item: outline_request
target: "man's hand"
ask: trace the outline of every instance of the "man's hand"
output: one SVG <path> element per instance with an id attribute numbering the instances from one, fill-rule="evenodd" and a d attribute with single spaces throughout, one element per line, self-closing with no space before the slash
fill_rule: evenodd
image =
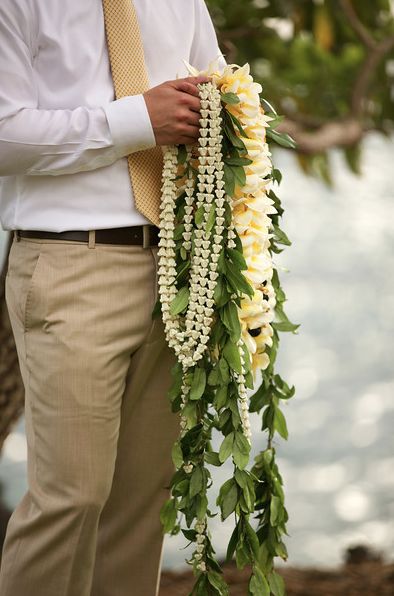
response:
<path id="1" fill-rule="evenodd" d="M 200 120 L 200 102 L 197 84 L 208 82 L 209 78 L 200 76 L 198 77 L 190 77 L 166 82 L 147 91 L 144 96 L 151 121 L 157 145 L 188 144 L 194 144 L 199 136 Z"/>

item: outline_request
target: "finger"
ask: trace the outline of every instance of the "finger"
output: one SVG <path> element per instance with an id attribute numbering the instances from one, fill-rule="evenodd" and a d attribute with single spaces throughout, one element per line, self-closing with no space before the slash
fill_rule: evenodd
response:
<path id="1" fill-rule="evenodd" d="M 201 76 L 197 77 L 190 77 L 183 79 L 179 79 L 174 82 L 174 86 L 179 90 L 183 91 L 192 95 L 199 96 L 199 91 L 197 85 L 200 84 L 209 82 L 209 78 L 205 76 Z"/>
<path id="2" fill-rule="evenodd" d="M 188 95 L 187 107 L 192 111 L 196 113 L 200 114 L 201 106 L 200 98 L 195 97 L 190 95 Z"/>
<path id="3" fill-rule="evenodd" d="M 190 137 L 184 136 L 186 137 L 182 137 L 182 138 L 179 142 L 179 144 L 192 145 L 193 145 L 196 143 L 196 139 L 194 137 Z"/>
<path id="4" fill-rule="evenodd" d="M 200 133 L 200 129 L 198 125 L 196 126 L 191 124 L 187 124 L 189 125 L 183 127 L 182 133 L 182 137 L 194 138 L 194 141 L 198 139 Z"/>
<path id="5" fill-rule="evenodd" d="M 185 118 L 185 122 L 190 125 L 199 128 L 201 127 L 200 121 L 201 117 L 199 113 L 190 110 Z"/>
<path id="6" fill-rule="evenodd" d="M 199 91 L 198 87 L 193 84 L 186 81 L 182 81 L 176 83 L 175 87 L 177 90 L 182 92 L 191 96 L 199 97 Z"/>
<path id="7" fill-rule="evenodd" d="M 186 109 L 195 112 L 200 112 L 201 106 L 200 97 L 192 95 L 187 92 L 183 91 L 177 90 L 177 94 L 175 100 L 178 104 L 178 105 L 182 106 Z"/>
<path id="8" fill-rule="evenodd" d="M 210 78 L 208 76 L 204 75 L 197 75 L 199 76 L 191 77 L 186 77 L 182 79 L 177 79 L 177 81 L 182 82 L 187 82 L 195 86 L 199 84 L 201 84 L 209 82 Z"/>

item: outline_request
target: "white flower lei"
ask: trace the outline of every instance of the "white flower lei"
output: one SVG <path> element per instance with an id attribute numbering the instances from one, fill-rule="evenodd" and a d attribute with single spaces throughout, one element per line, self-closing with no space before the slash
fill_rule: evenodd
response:
<path id="1" fill-rule="evenodd" d="M 201 110 L 197 186 L 197 200 L 194 208 L 194 180 L 190 171 L 185 185 L 186 201 L 183 237 L 185 251 L 190 252 L 193 238 L 194 252 L 191 262 L 189 305 L 185 317 L 185 329 L 181 324 L 183 317 L 171 314 L 170 305 L 177 293 L 175 282 L 176 271 L 174 231 L 175 208 L 178 189 L 176 182 L 178 149 L 172 145 L 164 149 L 164 159 L 159 250 L 159 292 L 162 308 L 162 315 L 168 344 L 175 352 L 185 371 L 194 366 L 202 357 L 207 348 L 213 319 L 214 305 L 213 295 L 218 276 L 217 265 L 224 241 L 225 201 L 232 203 L 232 198 L 225 194 L 223 176 L 223 159 L 221 147 L 222 138 L 221 129 L 221 105 L 220 92 L 214 84 L 209 83 L 200 87 Z M 251 436 L 244 368 L 238 377 L 242 424 L 245 435 L 250 443 Z M 194 209 L 203 208 L 203 219 L 194 230 L 192 222 Z M 227 231 L 227 246 L 232 249 L 235 245 L 233 221 Z M 207 227 L 209 218 L 214 219 L 213 243 Z M 185 404 L 189 388 L 185 383 L 182 389 L 183 404 Z M 188 424 L 181 412 L 181 428 L 184 433 Z M 238 341 L 242 366 L 244 365 L 242 341 Z M 192 465 L 185 466 L 186 471 L 191 472 Z M 190 149 L 186 158 L 191 159 Z"/>
<path id="2" fill-rule="evenodd" d="M 185 186 L 186 200 L 183 237 L 185 250 L 190 252 L 193 240 L 194 254 L 191 261 L 189 305 L 185 317 L 185 328 L 181 324 L 183 317 L 171 314 L 170 305 L 177 293 L 175 282 L 176 271 L 174 229 L 175 204 L 178 192 L 175 180 L 177 172 L 177 148 L 167 147 L 164 154 L 164 162 L 161 213 L 161 223 L 159 247 L 159 290 L 168 345 L 172 348 L 185 369 L 192 367 L 201 359 L 208 343 L 214 309 L 213 293 L 218 276 L 217 265 L 223 242 L 225 194 L 224 190 L 221 140 L 220 94 L 214 85 L 207 85 L 200 90 L 202 110 L 201 126 L 199 143 L 198 190 L 195 209 L 203 208 L 203 218 L 195 230 L 192 225 L 194 206 L 194 181 L 191 173 L 188 178 Z M 216 221 L 212 244 L 210 234 L 207 230 L 208 219 L 210 215 Z"/>
<path id="3" fill-rule="evenodd" d="M 175 492 L 163 509 L 163 520 L 173 529 L 177 510 L 184 511 L 188 525 L 196 518 L 192 539 L 196 544 L 190 563 L 211 581 L 214 570 L 206 504 L 201 501 L 199 490 L 205 495 L 209 476 L 203 462 L 210 448 L 207 442 L 210 430 L 217 424 L 208 409 L 213 405 L 219 417 L 225 411 L 233 416 L 232 431 L 227 428 L 219 453 L 211 453 L 207 463 L 221 464 L 228 456 L 230 446 L 236 468 L 235 477 L 226 481 L 221 490 L 230 482 L 246 482 L 244 469 L 249 455 L 251 436 L 247 387 L 253 386 L 250 370 L 266 369 L 271 362 L 265 348 L 273 346 L 273 326 L 276 296 L 273 284 L 274 267 L 270 249 L 274 228 L 270 215 L 278 213 L 269 192 L 272 181 L 272 165 L 265 133 L 270 118 L 265 115 L 260 105 L 261 86 L 253 81 L 248 67 L 228 66 L 221 72 L 214 63 L 202 74 L 189 67 L 191 75 L 208 74 L 212 82 L 199 87 L 201 103 L 200 135 L 197 149 L 193 151 L 170 146 L 165 148 L 164 157 L 159 250 L 159 293 L 166 340 L 177 356 L 177 380 L 172 395 L 181 419 L 180 439 L 173 446 L 172 456 L 177 469 L 174 479 Z M 192 487 L 194 481 L 194 488 L 188 499 L 200 497 L 198 510 L 189 510 L 181 485 Z M 230 165 L 240 170 L 233 188 L 228 182 L 226 170 Z M 192 445 L 198 427 L 205 434 L 203 451 L 198 442 L 194 452 Z M 222 359 L 230 381 L 214 377 Z M 272 462 L 271 439 L 273 431 L 271 424 L 267 454 Z M 294 392 L 275 374 L 287 394 Z M 225 329 L 223 343 L 218 341 L 221 326 Z M 201 409 L 195 403 L 202 396 Z M 218 497 L 223 507 L 224 493 Z M 281 499 L 278 491 L 272 499 Z M 258 582 L 258 570 L 253 569 Z M 227 396 L 229 381 L 232 387 Z M 208 393 L 204 397 L 206 383 Z M 223 262 L 228 256 L 229 264 Z"/>

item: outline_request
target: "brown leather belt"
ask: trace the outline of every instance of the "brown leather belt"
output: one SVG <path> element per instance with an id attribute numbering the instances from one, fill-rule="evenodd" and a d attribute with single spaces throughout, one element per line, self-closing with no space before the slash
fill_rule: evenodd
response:
<path id="1" fill-rule="evenodd" d="M 151 246 L 157 246 L 159 241 L 159 228 L 152 225 L 141 225 L 129 227 L 95 230 L 95 243 L 126 245 L 139 245 L 147 248 Z M 51 239 L 84 242 L 89 243 L 89 231 L 68 231 L 60 232 L 19 230 L 15 233 L 20 237 L 25 238 Z"/>

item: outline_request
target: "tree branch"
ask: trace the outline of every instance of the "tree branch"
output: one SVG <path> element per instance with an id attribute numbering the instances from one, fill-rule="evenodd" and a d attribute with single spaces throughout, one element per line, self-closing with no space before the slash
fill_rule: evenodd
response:
<path id="1" fill-rule="evenodd" d="M 366 130 L 362 122 L 362 118 L 365 107 L 365 102 L 371 82 L 376 74 L 376 69 L 381 61 L 394 47 L 394 36 L 389 36 L 378 43 L 372 36 L 359 19 L 355 12 L 350 0 L 340 0 L 340 4 L 349 23 L 367 49 L 367 56 L 359 71 L 354 83 L 351 100 L 351 114 L 346 119 L 327 122 L 318 127 L 308 125 L 307 118 L 303 123 L 303 116 L 298 114 L 293 118 L 287 118 L 277 129 L 283 132 L 287 132 L 297 143 L 298 151 L 309 154 L 324 151 L 334 146 L 344 147 L 353 145 L 361 140 Z"/>
<path id="2" fill-rule="evenodd" d="M 344 147 L 354 145 L 362 139 L 366 130 L 358 120 L 353 118 L 329 122 L 312 131 L 307 130 L 297 122 L 290 119 L 286 119 L 276 128 L 280 132 L 288 133 L 297 143 L 297 149 L 300 153 L 311 154 L 323 152 L 335 146 L 340 147 Z"/>
<path id="3" fill-rule="evenodd" d="M 375 48 L 376 44 L 375 40 L 367 29 L 360 20 L 357 15 L 350 0 L 339 0 L 340 5 L 349 23 L 355 32 L 366 47 L 372 50 Z"/>
<path id="4" fill-rule="evenodd" d="M 376 69 L 384 56 L 394 48 L 394 36 L 390 36 L 383 40 L 379 43 L 374 45 L 374 48 L 370 51 L 361 67 L 355 82 L 353 89 L 351 102 L 353 114 L 359 116 L 361 116 L 363 109 L 363 102 L 367 96 L 371 81 L 376 74 Z"/>
<path id="5" fill-rule="evenodd" d="M 394 36 L 390 36 L 384 39 L 380 42 L 376 41 L 358 17 L 350 0 L 340 0 L 340 5 L 351 27 L 368 50 L 367 56 L 360 70 L 353 89 L 351 103 L 353 115 L 361 116 L 363 109 L 363 102 L 367 95 L 368 89 L 377 67 L 382 59 L 394 46 Z"/>
<path id="6" fill-rule="evenodd" d="M 382 60 L 394 47 L 394 36 L 390 36 L 380 41 L 375 40 L 373 36 L 360 20 L 353 7 L 351 0 L 339 0 L 339 4 L 350 26 L 366 48 L 366 57 L 358 72 L 353 84 L 352 94 L 350 100 L 350 112 L 347 117 L 328 122 L 309 114 L 283 112 L 287 117 L 278 128 L 279 131 L 289 133 L 297 143 L 298 151 L 308 154 L 322 152 L 334 146 L 344 147 L 353 145 L 361 140 L 367 129 L 363 121 L 363 116 L 370 86 L 373 79 L 376 75 L 376 70 Z M 236 40 L 247 37 L 253 37 L 261 35 L 261 28 L 241 26 L 236 28 L 220 32 L 219 38 L 226 54 L 227 62 L 235 62 L 237 53 Z"/>

